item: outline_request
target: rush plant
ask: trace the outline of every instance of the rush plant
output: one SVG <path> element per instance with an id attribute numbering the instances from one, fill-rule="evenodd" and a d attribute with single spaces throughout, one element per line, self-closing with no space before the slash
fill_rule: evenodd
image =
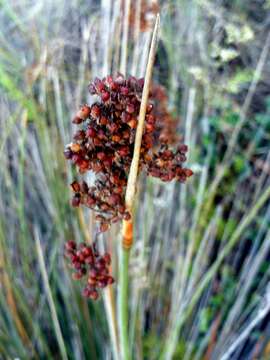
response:
<path id="1" fill-rule="evenodd" d="M 145 78 L 137 78 L 133 76 L 126 78 L 120 73 L 114 76 L 109 75 L 101 79 L 97 78 L 89 84 L 89 93 L 96 98 L 91 105 L 87 104 L 83 105 L 74 118 L 73 123 L 81 127 L 73 135 L 73 142 L 67 145 L 64 153 L 66 158 L 74 164 L 79 174 L 84 177 L 90 172 L 95 176 L 91 185 L 84 180 L 72 182 L 71 187 L 74 194 L 71 202 L 74 207 L 83 205 L 91 209 L 98 214 L 94 217 L 99 224 L 98 233 L 108 231 L 111 224 L 123 220 L 123 236 L 119 259 L 120 263 L 119 322 L 119 330 L 120 350 L 123 359 L 130 359 L 128 340 L 128 272 L 129 255 L 133 240 L 133 227 L 134 219 L 133 210 L 138 174 L 142 172 L 166 182 L 174 180 L 184 183 L 188 177 L 192 176 L 193 172 L 182 165 L 186 160 L 187 146 L 183 144 L 179 144 L 173 149 L 176 140 L 172 126 L 174 123 L 167 109 L 167 97 L 161 86 L 151 84 L 151 78 L 155 52 L 158 39 L 159 19 L 158 15 L 153 34 Z M 79 250 L 73 241 L 69 241 L 66 245 L 67 255 L 76 271 L 73 276 L 76 280 L 87 276 L 87 284 L 83 291 L 84 296 L 96 300 L 99 296 L 96 288 L 103 288 L 111 284 L 115 281 L 109 273 L 110 255 L 106 254 L 102 256 L 97 252 L 97 239 L 91 247 L 81 243 Z"/>

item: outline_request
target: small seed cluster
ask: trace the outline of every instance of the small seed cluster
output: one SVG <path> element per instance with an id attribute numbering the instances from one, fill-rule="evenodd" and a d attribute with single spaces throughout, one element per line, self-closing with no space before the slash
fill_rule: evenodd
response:
<path id="1" fill-rule="evenodd" d="M 89 86 L 90 93 L 98 99 L 91 106 L 86 104 L 80 109 L 72 122 L 80 127 L 73 136 L 73 143 L 66 146 L 65 157 L 73 163 L 82 175 L 91 170 L 95 175 L 95 181 L 91 186 L 84 181 L 74 181 L 71 186 L 73 192 L 72 205 L 76 207 L 82 204 L 97 212 L 96 220 L 100 223 L 100 231 L 106 231 L 111 223 L 124 219 L 128 220 L 131 216 L 126 210 L 124 201 L 128 175 L 133 155 L 134 143 L 141 101 L 144 80 L 133 77 L 126 79 L 120 74 L 114 77 L 108 76 L 102 79 L 96 78 Z M 176 142 L 175 122 L 167 110 L 167 99 L 164 90 L 158 86 L 152 86 L 149 101 L 146 112 L 145 125 L 142 141 L 139 167 L 149 175 L 159 178 L 163 181 L 170 181 L 174 179 L 183 182 L 192 175 L 192 171 L 183 167 L 182 164 L 186 159 L 187 145 L 181 145 L 175 150 L 170 149 L 170 145 Z"/>
<path id="2" fill-rule="evenodd" d="M 155 145 L 163 144 L 174 145 L 180 142 L 180 140 L 176 130 L 179 119 L 173 117 L 171 113 L 168 109 L 168 99 L 166 93 L 165 88 L 160 85 L 152 84 L 151 93 L 151 99 L 154 105 L 153 110 L 156 119 L 155 128 Z"/>
<path id="3" fill-rule="evenodd" d="M 67 258 L 69 258 L 71 266 L 75 271 L 73 274 L 73 277 L 76 281 L 86 276 L 87 280 L 87 283 L 83 290 L 83 295 L 87 298 L 95 300 L 99 299 L 99 294 L 98 290 L 103 288 L 114 283 L 114 279 L 109 273 L 109 266 L 111 262 L 110 254 L 106 253 L 101 256 L 95 246 L 89 246 L 83 243 L 77 245 L 74 241 L 70 240 L 65 245 L 65 254 Z"/>

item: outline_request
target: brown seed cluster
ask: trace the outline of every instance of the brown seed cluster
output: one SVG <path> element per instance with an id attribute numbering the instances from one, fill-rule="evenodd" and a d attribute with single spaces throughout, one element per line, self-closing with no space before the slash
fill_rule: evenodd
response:
<path id="1" fill-rule="evenodd" d="M 128 176 L 133 154 L 135 136 L 143 88 L 144 80 L 133 77 L 126 79 L 120 74 L 114 77 L 108 76 L 102 79 L 96 78 L 89 86 L 90 93 L 96 96 L 97 101 L 91 105 L 84 105 L 75 116 L 72 122 L 80 127 L 73 137 L 74 141 L 66 147 L 65 157 L 74 163 L 81 175 L 89 171 L 95 174 L 95 182 L 90 185 L 83 181 L 74 181 L 71 185 L 74 195 L 71 204 L 76 207 L 82 204 L 97 212 L 96 220 L 100 223 L 100 231 L 106 231 L 111 223 L 124 219 L 128 220 L 131 216 L 126 210 L 124 200 Z M 164 181 L 170 181 L 174 179 L 183 182 L 192 175 L 192 171 L 181 166 L 186 159 L 187 146 L 181 145 L 174 151 L 169 148 L 170 144 L 175 142 L 175 127 L 172 118 L 168 113 L 166 95 L 162 88 L 153 86 L 147 107 L 144 130 L 141 147 L 140 161 L 139 165 L 141 170 L 152 176 L 157 177 Z"/>
<path id="2" fill-rule="evenodd" d="M 141 0 L 140 11 L 140 22 L 139 20 L 140 31 L 144 32 L 150 29 L 152 29 L 154 19 L 158 12 L 159 12 L 160 8 L 157 0 Z M 136 23 L 136 15 L 137 1 L 131 1 L 130 13 L 129 20 L 129 25 L 132 30 L 135 27 Z M 125 1 L 123 0 L 122 1 L 122 11 L 124 12 L 125 5 Z"/>
<path id="3" fill-rule="evenodd" d="M 168 98 L 164 87 L 156 84 L 152 84 L 150 96 L 154 106 L 153 108 L 153 112 L 155 116 L 156 120 L 155 127 L 155 133 L 158 137 L 154 140 L 156 145 L 163 144 L 173 145 L 178 144 L 180 140 L 177 131 L 177 124 L 180 120 L 177 118 L 172 116 L 171 112 L 168 109 Z"/>
<path id="4" fill-rule="evenodd" d="M 83 243 L 77 245 L 74 241 L 70 240 L 65 245 L 65 255 L 69 258 L 71 266 L 75 271 L 73 274 L 73 277 L 76 281 L 86 276 L 87 280 L 87 284 L 83 290 L 83 295 L 87 298 L 95 300 L 99 299 L 99 294 L 98 290 L 103 288 L 114 283 L 114 279 L 109 273 L 109 266 L 111 262 L 110 254 L 106 253 L 101 256 L 95 246 L 89 246 Z"/>

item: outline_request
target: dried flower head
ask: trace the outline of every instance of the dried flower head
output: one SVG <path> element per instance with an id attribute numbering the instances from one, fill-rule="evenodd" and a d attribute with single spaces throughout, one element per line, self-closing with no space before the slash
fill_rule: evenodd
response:
<path id="1" fill-rule="evenodd" d="M 80 126 L 79 130 L 74 134 L 73 143 L 66 146 L 65 157 L 70 160 L 77 168 L 80 174 L 84 174 L 90 171 L 94 173 L 96 178 L 93 184 L 89 185 L 84 181 L 74 181 L 71 186 L 73 192 L 72 205 L 76 207 L 82 204 L 97 212 L 96 220 L 100 223 L 100 231 L 106 231 L 111 223 L 124 219 L 128 220 L 130 216 L 125 207 L 125 193 L 129 171 L 133 154 L 135 136 L 141 101 L 144 79 L 138 79 L 132 76 L 126 79 L 119 73 L 116 77 L 108 76 L 102 79 L 96 78 L 89 86 L 89 90 L 92 95 L 96 95 L 97 99 L 91 106 L 86 104 L 81 108 L 73 119 L 73 123 Z M 175 135 L 175 122 L 167 110 L 167 99 L 164 89 L 158 86 L 152 86 L 146 113 L 144 133 L 142 140 L 139 168 L 149 175 L 159 178 L 163 181 L 170 181 L 174 179 L 183 182 L 192 175 L 192 171 L 181 166 L 186 160 L 187 145 L 180 145 L 174 151 L 170 147 L 177 139 Z"/>
<path id="2" fill-rule="evenodd" d="M 73 274 L 73 279 L 78 280 L 86 277 L 86 284 L 83 290 L 83 295 L 88 298 L 95 300 L 99 299 L 99 294 L 98 290 L 103 288 L 114 283 L 114 279 L 109 272 L 109 266 L 111 262 L 111 258 L 109 254 L 100 255 L 96 247 L 94 246 L 89 246 L 83 243 L 77 245 L 74 241 L 70 240 L 65 245 L 65 253 L 66 257 L 70 260 L 71 267 L 75 270 Z"/>

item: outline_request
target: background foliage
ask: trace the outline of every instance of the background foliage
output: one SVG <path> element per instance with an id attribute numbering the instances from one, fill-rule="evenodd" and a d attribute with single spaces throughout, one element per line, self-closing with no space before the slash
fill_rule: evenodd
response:
<path id="1" fill-rule="evenodd" d="M 270 158 L 269 151 L 270 129 L 270 75 L 269 70 L 270 24 L 270 1 L 218 0 L 170 0 L 160 2 L 161 34 L 154 77 L 168 89 L 170 110 L 181 118 L 178 129 L 190 149 L 188 163 L 195 173 L 186 185 L 160 183 L 156 180 L 141 178 L 140 197 L 137 207 L 136 241 L 131 260 L 130 309 L 130 341 L 133 347 L 134 359 L 225 359 L 270 359 L 269 299 L 270 211 Z M 86 302 L 81 296 L 79 286 L 73 282 L 63 257 L 63 243 L 70 238 L 80 241 L 90 234 L 95 237 L 95 225 L 90 214 L 72 209 L 69 204 L 69 184 L 72 178 L 72 171 L 63 158 L 63 146 L 71 140 L 71 118 L 80 104 L 88 100 L 87 85 L 92 78 L 118 70 L 121 56 L 121 28 L 124 18 L 119 12 L 119 1 L 63 1 L 0 0 L 0 7 L 0 240 L 0 359 L 110 359 L 112 355 L 106 312 L 106 302 Z M 128 74 L 143 76 L 151 31 L 151 27 L 140 34 L 130 28 L 128 52 Z M 102 244 L 114 253 L 114 272 L 117 279 L 117 247 L 119 228 L 114 227 Z"/>

